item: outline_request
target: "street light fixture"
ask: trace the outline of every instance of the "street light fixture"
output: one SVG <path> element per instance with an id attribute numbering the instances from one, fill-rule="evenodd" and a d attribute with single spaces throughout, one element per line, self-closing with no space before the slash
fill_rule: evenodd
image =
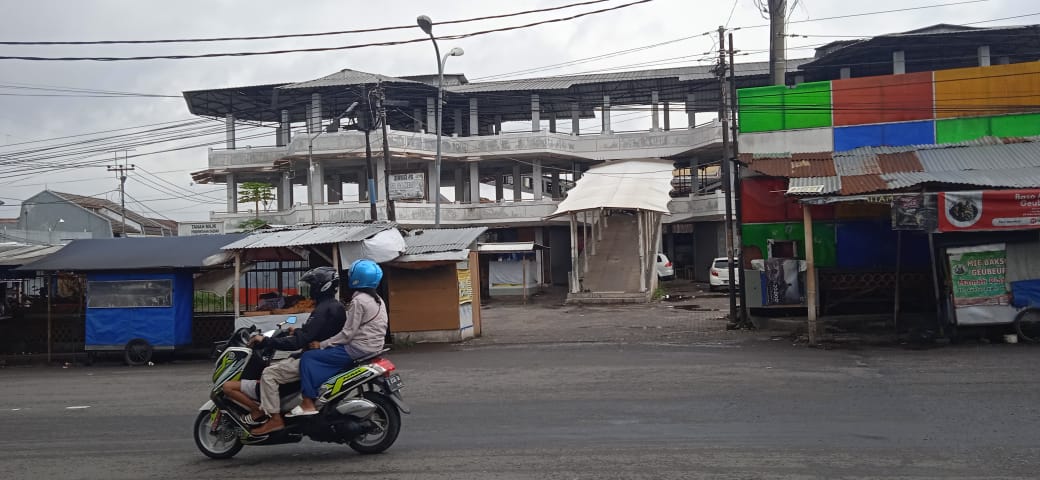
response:
<path id="1" fill-rule="evenodd" d="M 417 16 L 417 24 L 430 38 L 434 46 L 438 69 L 437 102 L 435 107 L 436 115 L 436 143 L 435 172 L 433 193 L 435 202 L 435 227 L 440 228 L 440 202 L 441 156 L 442 116 L 443 90 L 443 73 L 447 60 L 451 56 L 462 56 L 465 52 L 460 48 L 453 48 L 442 58 L 439 52 L 439 47 L 432 32 L 433 24 L 432 20 L 427 15 Z"/>

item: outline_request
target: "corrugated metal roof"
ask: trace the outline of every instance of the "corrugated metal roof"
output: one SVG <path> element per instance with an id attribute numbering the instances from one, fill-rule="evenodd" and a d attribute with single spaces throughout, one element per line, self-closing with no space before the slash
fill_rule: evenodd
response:
<path id="1" fill-rule="evenodd" d="M 837 176 L 829 176 L 827 177 L 813 177 L 791 178 L 789 182 L 787 193 L 793 195 L 813 195 L 832 194 L 841 191 L 841 178 Z"/>
<path id="2" fill-rule="evenodd" d="M 534 251 L 536 249 L 544 249 L 547 248 L 534 242 L 502 242 L 500 243 L 487 243 L 479 244 L 477 250 L 481 253 L 514 253 Z"/>
<path id="3" fill-rule="evenodd" d="M 414 255 L 443 252 L 466 250 L 486 231 L 487 227 L 471 227 L 473 228 L 411 230 L 404 238 L 406 247 L 404 255 Z"/>
<path id="4" fill-rule="evenodd" d="M 823 153 L 799 153 L 793 154 L 790 163 L 791 177 L 825 177 L 837 175 L 835 168 L 835 163 L 828 151 Z"/>
<path id="5" fill-rule="evenodd" d="M 469 83 L 465 85 L 446 87 L 445 90 L 455 93 L 467 93 L 534 90 L 563 90 L 579 85 L 625 81 L 632 81 L 658 79 L 674 79 L 678 82 L 715 79 L 714 66 L 699 66 L 592 74 L 559 76 Z M 736 76 L 760 76 L 768 71 L 768 62 L 737 63 L 735 70 Z M 813 59 L 787 59 L 787 72 L 795 72 L 802 63 L 807 63 Z"/>
<path id="6" fill-rule="evenodd" d="M 925 172 L 961 171 L 1035 167 L 1040 167 L 1040 143 L 1017 143 L 1013 144 L 986 145 L 932 149 L 922 149 L 916 153 Z"/>
<path id="7" fill-rule="evenodd" d="M 850 175 L 842 177 L 841 195 L 852 195 L 890 189 L 887 183 L 877 174 L 866 174 L 864 175 Z"/>
<path id="8" fill-rule="evenodd" d="M 914 152 L 901 152 L 897 153 L 877 154 L 877 161 L 882 173 L 907 172 L 919 172 L 925 170 Z"/>
<path id="9" fill-rule="evenodd" d="M 364 72 L 348 69 L 343 70 L 320 78 L 302 82 L 277 87 L 281 89 L 298 89 L 315 88 L 335 86 L 345 86 L 384 83 L 399 83 L 428 85 L 422 82 L 383 75 Z"/>
<path id="10" fill-rule="evenodd" d="M 60 245 L 51 246 L 49 245 L 18 245 L 17 248 L 5 249 L 0 253 L 0 266 L 14 266 L 26 264 L 40 259 L 61 250 L 64 246 Z"/>
<path id="11" fill-rule="evenodd" d="M 888 189 L 895 189 L 906 188 L 925 183 L 940 183 L 1013 188 L 1040 188 L 1040 169 L 1033 167 L 1028 168 L 980 170 L 941 172 L 913 172 L 885 174 L 881 176 L 886 182 Z"/>
<path id="12" fill-rule="evenodd" d="M 300 226 L 283 229 L 263 231 L 254 233 L 243 239 L 224 246 L 223 250 L 231 250 L 288 247 L 333 244 L 348 242 L 355 242 L 367 239 L 382 231 L 397 227 L 395 223 L 389 222 L 357 223 Z"/>
<path id="13" fill-rule="evenodd" d="M 844 176 L 876 174 L 880 174 L 881 170 L 877 160 L 877 155 L 872 151 L 864 149 L 859 149 L 834 155 L 834 161 L 837 174 Z"/>

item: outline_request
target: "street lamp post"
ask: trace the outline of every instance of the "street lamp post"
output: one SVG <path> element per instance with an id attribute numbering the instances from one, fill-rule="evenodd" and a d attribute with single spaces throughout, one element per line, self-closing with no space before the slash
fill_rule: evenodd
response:
<path id="1" fill-rule="evenodd" d="M 435 202 L 435 227 L 440 228 L 440 201 L 441 153 L 442 118 L 443 88 L 443 73 L 448 57 L 453 56 L 461 56 L 465 52 L 460 48 L 453 48 L 442 58 L 439 52 L 439 47 L 432 32 L 433 22 L 428 16 L 422 15 L 417 18 L 417 24 L 430 38 L 434 46 L 438 69 L 438 79 L 437 102 L 435 107 L 436 117 L 436 144 L 435 171 L 433 195 Z"/>

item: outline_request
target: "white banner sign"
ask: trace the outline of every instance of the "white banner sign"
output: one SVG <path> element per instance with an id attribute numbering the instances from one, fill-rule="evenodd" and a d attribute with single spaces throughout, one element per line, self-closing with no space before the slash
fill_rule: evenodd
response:
<path id="1" fill-rule="evenodd" d="M 390 174 L 389 193 L 390 199 L 394 200 L 403 199 L 421 199 L 425 198 L 425 177 L 424 173 L 407 173 L 403 174 Z"/>
<path id="2" fill-rule="evenodd" d="M 190 223 L 180 223 L 178 226 L 178 236 L 212 235 L 224 233 L 224 227 L 222 222 L 194 222 Z"/>

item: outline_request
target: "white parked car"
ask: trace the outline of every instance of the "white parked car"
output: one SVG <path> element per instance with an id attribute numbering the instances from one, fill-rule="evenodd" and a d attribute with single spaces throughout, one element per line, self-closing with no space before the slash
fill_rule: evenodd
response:
<path id="1" fill-rule="evenodd" d="M 733 284 L 739 285 L 739 276 L 731 282 L 729 276 L 729 259 L 725 257 L 720 257 L 714 259 L 709 271 L 709 290 L 714 291 L 724 287 L 729 288 Z"/>
<path id="2" fill-rule="evenodd" d="M 656 261 L 656 269 L 659 279 L 664 280 L 670 280 L 675 278 L 674 270 L 672 262 L 667 257 L 665 254 L 658 253 Z"/>

